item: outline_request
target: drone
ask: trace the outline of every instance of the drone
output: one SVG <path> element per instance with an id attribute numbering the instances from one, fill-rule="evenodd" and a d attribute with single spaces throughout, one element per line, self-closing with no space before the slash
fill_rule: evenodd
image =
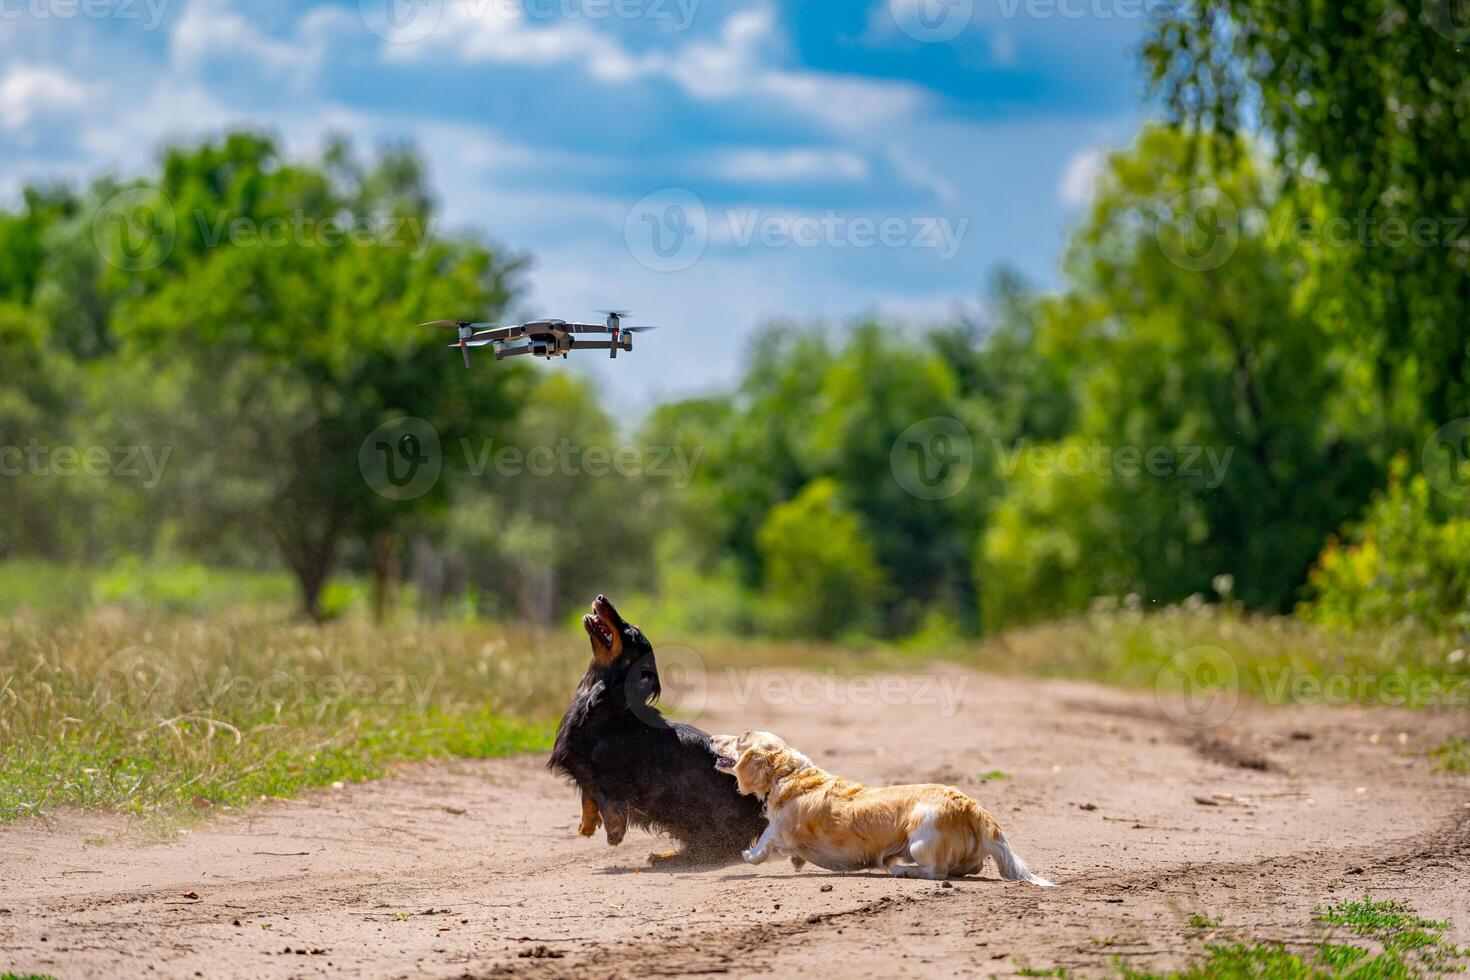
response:
<path id="1" fill-rule="evenodd" d="M 457 330 L 459 341 L 448 346 L 461 350 L 466 368 L 471 366 L 471 348 L 492 347 L 497 361 L 528 354 L 549 360 L 558 356 L 566 358 L 572 350 L 608 350 L 610 358 L 616 359 L 619 349 L 630 353 L 633 349 L 633 334 L 657 328 L 652 326 L 622 326 L 622 318 L 632 315 L 627 311 L 599 311 L 605 313 L 606 321 L 602 324 L 570 322 L 559 319 L 544 319 L 506 326 L 450 320 L 443 320 L 420 324 L 424 327 Z M 588 340 L 579 338 L 580 334 L 610 335 L 608 340 Z"/>

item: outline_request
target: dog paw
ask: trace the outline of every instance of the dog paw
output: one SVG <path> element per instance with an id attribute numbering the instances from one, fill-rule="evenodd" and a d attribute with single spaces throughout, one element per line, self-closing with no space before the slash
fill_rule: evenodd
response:
<path id="1" fill-rule="evenodd" d="M 754 864 L 759 862 L 760 855 L 755 849 L 746 849 L 742 851 L 742 858 L 745 862 Z"/>

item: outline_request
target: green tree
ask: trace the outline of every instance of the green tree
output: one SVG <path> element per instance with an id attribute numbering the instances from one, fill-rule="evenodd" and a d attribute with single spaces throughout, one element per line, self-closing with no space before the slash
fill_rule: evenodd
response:
<path id="1" fill-rule="evenodd" d="M 779 628 L 795 635 L 830 639 L 846 635 L 860 635 L 879 624 L 877 604 L 884 587 L 882 571 L 876 560 L 870 532 L 841 499 L 841 490 L 834 479 L 818 479 L 807 486 L 794 499 L 771 509 L 757 538 L 765 566 L 765 594 L 773 610 L 772 618 Z"/>
<path id="2" fill-rule="evenodd" d="M 1376 472 L 1344 406 L 1346 364 L 1319 319 L 1297 291 L 1310 263 L 1290 236 L 1273 236 L 1271 229 L 1294 220 L 1294 200 L 1281 198 L 1269 172 L 1258 169 L 1246 149 L 1205 143 L 1202 150 L 1232 164 L 1216 167 L 1199 155 L 1201 147 L 1167 127 L 1146 128 L 1135 147 L 1112 157 L 1088 216 L 1075 233 L 1066 260 L 1066 286 L 1047 311 L 1046 344 L 1073 362 L 1082 395 L 1077 436 L 1108 451 L 1095 465 L 1102 467 L 1137 578 L 1133 588 L 1146 598 L 1165 601 L 1208 590 L 1215 575 L 1233 574 L 1242 599 L 1256 607 L 1289 609 L 1323 538 L 1367 500 Z M 1223 196 L 1243 212 L 1265 215 L 1219 240 L 1196 239 L 1203 204 L 1190 194 L 1207 171 Z M 1152 470 L 1142 460 L 1119 462 L 1120 449 L 1165 454 Z"/>
<path id="3" fill-rule="evenodd" d="M 65 506 L 68 492 L 52 468 L 51 454 L 66 442 L 65 419 L 69 403 L 66 393 L 65 365 L 46 351 L 43 321 L 27 309 L 10 303 L 0 303 L 0 378 L 6 379 L 0 387 L 0 495 L 5 498 L 0 510 L 0 558 L 26 554 L 60 558 L 70 516 Z"/>
<path id="4" fill-rule="evenodd" d="M 1022 465 L 1008 478 L 1006 496 L 992 514 L 982 534 L 976 554 L 976 572 L 982 621 L 987 631 L 1081 612 L 1097 595 L 1120 596 L 1135 590 L 1142 582 L 1136 545 L 1118 494 L 1106 473 L 1088 467 L 1068 472 L 1057 466 L 1037 467 Z M 1055 444 L 1037 444 L 1029 449 L 1048 453 L 1048 459 L 1085 458 L 1088 447 L 1078 439 Z"/>
<path id="5" fill-rule="evenodd" d="M 1464 416 L 1470 400 L 1470 230 L 1463 221 L 1470 211 L 1470 77 L 1465 65 L 1467 33 L 1457 0 L 1313 0 L 1286 4 L 1270 0 L 1205 0 L 1171 6 L 1143 53 L 1153 81 L 1175 118 L 1228 148 L 1235 133 L 1260 124 L 1291 182 L 1323 202 L 1319 218 L 1345 220 L 1351 231 L 1321 254 L 1323 287 L 1314 299 L 1320 316 L 1350 337 L 1358 349 L 1360 369 L 1374 381 L 1375 403 L 1368 421 L 1391 442 L 1379 454 L 1382 462 L 1395 444 L 1410 448 L 1439 425 Z"/>
<path id="6" fill-rule="evenodd" d="M 573 375 L 557 372 L 534 387 L 521 406 L 516 429 L 504 438 L 472 438 L 467 446 L 473 473 L 453 489 L 453 505 L 445 524 L 445 546 L 481 588 L 486 612 L 513 612 L 523 621 L 556 622 L 597 594 L 624 595 L 651 587 L 654 539 L 650 505 L 663 482 L 681 478 L 639 443 L 625 440 L 598 401 L 595 387 Z"/>
<path id="7" fill-rule="evenodd" d="M 962 400 L 975 403 L 989 419 L 990 436 L 1004 446 L 1021 440 L 1054 441 L 1075 428 L 1077 407 L 1072 375 L 1076 367 L 1064 349 L 1048 348 L 1042 328 L 1047 297 L 1036 294 L 1016 272 L 1003 268 L 994 275 L 981 317 L 962 316 L 956 323 L 938 327 L 928 337 L 936 353 L 954 372 Z"/>
<path id="8" fill-rule="evenodd" d="M 973 451 L 985 428 L 983 406 L 961 399 L 958 380 L 948 359 L 933 344 L 866 322 L 839 334 L 820 329 L 773 325 L 757 340 L 742 382 L 732 396 L 669 406 L 652 416 L 643 437 L 653 443 L 678 445 L 701 460 L 692 488 L 666 497 L 680 538 L 696 557 L 680 565 L 729 582 L 730 560 L 738 571 L 737 588 L 759 591 L 769 586 L 770 571 L 759 542 L 774 509 L 788 503 L 816 480 L 832 480 L 846 506 L 861 519 L 883 580 L 892 586 L 877 602 L 875 628 L 890 636 L 910 632 L 932 608 L 971 630 L 975 623 L 971 551 L 989 497 L 985 457 Z M 956 495 L 935 500 L 913 495 L 894 470 L 893 455 L 905 431 L 941 419 L 956 420 L 973 434 L 965 464 L 975 469 Z"/>
<path id="9" fill-rule="evenodd" d="M 824 368 L 812 415 L 798 441 L 810 475 L 832 477 L 870 532 L 872 551 L 891 589 L 884 604 L 882 626 L 889 635 L 903 635 L 916 627 L 929 607 L 937 608 L 970 628 L 974 623 L 970 551 L 986 505 L 986 469 L 986 439 L 980 413 L 963 404 L 953 367 L 931 349 L 876 323 L 863 323 L 849 333 L 845 345 Z M 930 428 L 940 419 L 953 419 L 968 430 L 969 449 L 959 448 L 963 467 L 966 456 L 972 472 L 956 494 L 932 500 L 917 496 L 894 469 L 894 452 L 906 435 L 928 445 Z"/>
<path id="10" fill-rule="evenodd" d="M 280 161 L 270 141 L 237 133 L 217 143 L 169 151 L 160 188 L 176 215 L 176 242 L 160 265 L 126 277 L 130 290 L 114 319 L 114 329 L 133 356 L 183 394 L 157 436 L 175 448 L 174 497 L 198 546 L 224 526 L 257 528 L 268 536 L 299 584 L 304 610 L 318 616 L 321 590 L 345 540 L 365 541 L 428 507 L 438 506 L 464 462 L 456 452 L 441 453 L 446 475 L 423 494 L 406 500 L 378 493 L 360 467 L 359 453 L 368 434 L 396 415 L 422 418 L 433 427 L 443 448 L 512 415 L 519 370 L 462 370 L 446 355 L 444 335 L 413 326 L 428 318 L 492 316 L 509 302 L 517 264 L 475 242 L 403 237 L 404 227 L 430 228 L 428 213 L 394 214 L 406 202 L 423 202 L 428 194 L 365 195 L 365 186 L 399 186 L 394 180 L 334 189 L 325 173 Z M 398 228 L 399 234 L 344 236 L 333 232 L 343 224 L 361 229 Z"/>
<path id="11" fill-rule="evenodd" d="M 30 304 L 45 267 L 47 252 L 47 239 L 54 225 L 78 211 L 78 202 L 66 188 L 29 186 L 22 191 L 22 208 L 16 213 L 0 213 L 0 300 L 22 306 Z"/>

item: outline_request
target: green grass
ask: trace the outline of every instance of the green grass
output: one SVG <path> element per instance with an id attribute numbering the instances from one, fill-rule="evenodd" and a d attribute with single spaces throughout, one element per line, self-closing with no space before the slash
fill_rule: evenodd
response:
<path id="1" fill-rule="evenodd" d="M 1437 767 L 1444 771 L 1461 774 L 1470 773 L 1470 741 L 1462 739 L 1454 739 L 1431 751 L 1430 756 L 1436 760 Z"/>
<path id="2" fill-rule="evenodd" d="M 64 623 L 100 609 L 121 610 L 136 614 L 208 616 L 246 609 L 285 617 L 295 613 L 299 605 L 296 583 L 284 572 L 216 568 L 193 563 L 144 561 L 126 557 L 104 568 L 91 568 L 28 560 L 0 561 L 0 616 Z M 322 612 L 329 618 L 367 609 L 370 586 L 365 580 L 339 575 L 328 584 L 322 596 Z M 411 590 L 400 589 L 406 597 Z"/>
<path id="3" fill-rule="evenodd" d="M 1458 961 L 1470 955 L 1470 950 L 1463 950 L 1445 943 L 1444 934 L 1449 928 L 1449 922 L 1427 920 L 1418 916 L 1409 905 L 1399 902 L 1378 902 L 1365 895 L 1361 901 L 1344 902 L 1318 913 L 1319 921 L 1328 925 L 1344 927 L 1357 936 L 1374 940 L 1383 947 L 1383 956 L 1409 963 L 1416 962 L 1419 967 L 1431 973 L 1460 972 L 1465 968 Z"/>
<path id="4" fill-rule="evenodd" d="M 0 980 L 55 980 L 55 978 L 49 975 L 35 974 L 29 973 L 25 974 L 8 973 L 0 973 Z"/>
<path id="5" fill-rule="evenodd" d="M 548 749 L 556 719 L 585 663 L 581 646 L 563 635 L 476 625 L 378 628 L 350 622 L 320 626 L 252 621 L 161 619 L 109 614 L 58 627 L 16 621 L 0 628 L 0 822 L 68 805 L 171 817 L 381 775 L 397 762 L 446 757 L 481 758 Z"/>
<path id="6" fill-rule="evenodd" d="M 1188 923 L 1190 928 L 1194 929 L 1203 930 L 1214 929 L 1220 927 L 1222 923 L 1219 918 L 1212 918 L 1200 913 L 1192 913 L 1189 917 Z"/>
<path id="7" fill-rule="evenodd" d="M 1229 607 L 1189 604 L 1151 612 L 1101 607 L 1085 616 L 1063 622 L 1017 629 L 976 645 L 956 646 L 940 651 L 945 658 L 995 672 L 1090 679 L 1117 685 L 1155 689 L 1180 682 L 1207 683 L 1275 705 L 1308 703 L 1329 705 L 1378 704 L 1413 707 L 1470 705 L 1470 664 L 1455 654 L 1456 644 L 1413 629 L 1344 631 L 1309 625 L 1293 618 L 1250 615 Z"/>
<path id="8" fill-rule="evenodd" d="M 1448 923 L 1423 919 L 1404 903 L 1376 901 L 1366 895 L 1362 900 L 1343 902 L 1316 912 L 1315 922 L 1328 930 L 1322 942 L 1304 949 L 1289 949 L 1285 944 L 1243 941 L 1205 945 L 1205 956 L 1181 972 L 1162 974 L 1139 972 L 1120 965 L 1117 969 L 1126 980 L 1329 980 L 1340 977 L 1355 980 L 1408 980 L 1464 971 L 1463 961 L 1470 953 L 1445 942 Z M 1197 914 L 1190 917 L 1191 927 L 1219 926 L 1219 922 Z M 1335 942 L 1340 932 L 1346 932 L 1368 944 Z"/>
<path id="9" fill-rule="evenodd" d="M 865 643 L 828 644 L 672 634 L 655 636 L 660 643 L 677 643 L 697 651 L 708 665 L 827 668 L 843 672 L 918 669 L 939 659 L 999 674 L 1076 678 L 1135 688 L 1171 690 L 1180 683 L 1206 683 L 1271 704 L 1434 706 L 1470 706 L 1470 659 L 1456 655 L 1457 644 L 1412 628 L 1348 631 L 1308 624 L 1295 618 L 1249 614 L 1234 607 L 1191 603 L 1147 612 L 1102 604 L 1086 615 L 1059 622 L 1019 628 L 981 641 L 952 640 L 928 645 Z"/>

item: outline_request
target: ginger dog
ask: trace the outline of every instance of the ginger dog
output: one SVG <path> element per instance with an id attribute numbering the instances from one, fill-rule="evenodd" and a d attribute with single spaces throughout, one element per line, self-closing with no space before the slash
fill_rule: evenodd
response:
<path id="1" fill-rule="evenodd" d="M 980 804 L 953 787 L 929 784 L 873 788 L 827 773 L 770 732 L 747 731 L 740 735 L 715 735 L 712 740 L 718 770 L 734 775 L 739 792 L 763 799 L 770 823 L 754 846 L 742 853 L 746 861 L 758 865 L 774 855 L 787 855 L 798 870 L 806 861 L 828 870 L 849 872 L 879 867 L 895 876 L 936 880 L 978 874 L 988 857 L 994 860 L 1001 878 L 1048 887 L 1053 883 L 1032 873 L 1012 849 L 997 822 Z"/>

